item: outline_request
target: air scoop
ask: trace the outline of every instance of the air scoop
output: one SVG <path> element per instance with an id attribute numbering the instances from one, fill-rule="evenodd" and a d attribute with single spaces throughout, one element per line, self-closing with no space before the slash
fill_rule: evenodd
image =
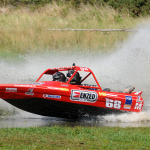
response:
<path id="1" fill-rule="evenodd" d="M 123 92 L 124 93 L 131 94 L 132 92 L 135 88 L 134 86 L 130 85 L 130 86 L 126 88 Z"/>

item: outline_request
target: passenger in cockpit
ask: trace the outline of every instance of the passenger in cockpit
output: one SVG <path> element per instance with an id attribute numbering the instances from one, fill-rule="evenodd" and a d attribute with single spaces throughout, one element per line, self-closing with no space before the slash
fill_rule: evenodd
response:
<path id="1" fill-rule="evenodd" d="M 76 73 L 72 79 L 71 78 L 70 84 L 80 85 L 80 82 L 81 78 L 79 73 L 77 71 Z M 75 71 L 73 70 L 69 70 L 67 74 L 67 82 L 69 80 L 72 75 L 73 75 Z"/>

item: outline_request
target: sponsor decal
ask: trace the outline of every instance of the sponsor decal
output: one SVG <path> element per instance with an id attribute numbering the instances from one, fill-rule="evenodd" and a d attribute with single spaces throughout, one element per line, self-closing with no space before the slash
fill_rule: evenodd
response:
<path id="1" fill-rule="evenodd" d="M 53 95 L 43 94 L 43 97 L 46 98 L 51 98 L 60 99 L 62 97 L 59 95 Z"/>
<path id="2" fill-rule="evenodd" d="M 106 93 L 104 92 L 98 92 L 99 94 L 99 96 L 106 96 Z"/>
<path id="3" fill-rule="evenodd" d="M 124 109 L 130 109 L 132 104 L 132 96 L 125 96 L 126 100 L 124 105 Z"/>
<path id="4" fill-rule="evenodd" d="M 50 68 L 50 70 L 56 70 L 65 69 L 69 70 L 67 69 L 73 69 L 75 67 L 73 66 L 69 67 L 64 67 L 54 68 Z"/>
<path id="5" fill-rule="evenodd" d="M 24 93 L 27 95 L 34 95 L 34 93 L 32 93 L 34 88 L 29 88 L 27 92 Z"/>
<path id="6" fill-rule="evenodd" d="M 74 101 L 89 102 L 93 102 L 97 101 L 97 98 L 98 96 L 96 92 L 90 91 L 75 90 L 72 90 L 71 93 L 70 99 Z"/>
<path id="7" fill-rule="evenodd" d="M 108 97 L 109 96 L 117 97 L 117 95 L 109 94 L 107 92 Z"/>
<path id="8" fill-rule="evenodd" d="M 46 88 L 50 89 L 54 89 L 52 90 L 56 89 L 54 90 L 60 90 L 60 88 L 52 87 L 53 86 L 49 87 Z"/>
<path id="9" fill-rule="evenodd" d="M 31 84 L 37 85 L 46 84 L 43 82 L 35 82 Z"/>
<path id="10" fill-rule="evenodd" d="M 135 109 L 139 109 L 139 111 L 142 107 L 142 103 L 136 103 L 135 107 L 133 108 Z"/>
<path id="11" fill-rule="evenodd" d="M 141 97 L 140 96 L 140 95 L 137 96 L 138 98 L 139 101 Z"/>
<path id="12" fill-rule="evenodd" d="M 61 86 L 68 86 L 68 84 L 61 84 Z"/>
<path id="13" fill-rule="evenodd" d="M 142 103 L 143 101 L 136 100 L 136 102 Z"/>
<path id="14" fill-rule="evenodd" d="M 135 95 L 138 95 L 142 93 L 141 91 L 137 92 L 136 91 Z"/>
<path id="15" fill-rule="evenodd" d="M 65 91 L 69 91 L 69 89 L 65 88 L 60 88 L 60 90 Z"/>
<path id="16" fill-rule="evenodd" d="M 51 87 L 47 87 L 48 89 L 59 90 L 65 91 L 69 91 L 69 89 L 65 88 L 61 88 Z"/>
<path id="17" fill-rule="evenodd" d="M 80 67 L 81 71 L 88 71 L 88 68 L 84 67 Z"/>
<path id="18" fill-rule="evenodd" d="M 22 87 L 35 87 L 35 85 L 15 85 L 13 86 Z"/>
<path id="19" fill-rule="evenodd" d="M 17 88 L 6 88 L 5 92 L 17 92 Z"/>

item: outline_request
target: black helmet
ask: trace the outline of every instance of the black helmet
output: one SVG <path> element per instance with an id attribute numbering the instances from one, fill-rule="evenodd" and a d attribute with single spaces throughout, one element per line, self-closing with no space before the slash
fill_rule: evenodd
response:
<path id="1" fill-rule="evenodd" d="M 75 71 L 73 70 L 69 70 L 67 74 L 67 77 L 71 77 Z"/>
<path id="2" fill-rule="evenodd" d="M 78 72 L 76 72 L 76 73 L 73 78 L 72 78 L 70 82 L 71 84 L 75 84 L 79 85 L 80 83 L 81 78 Z M 69 70 L 67 74 L 67 77 L 71 77 L 75 71 L 73 70 Z"/>
<path id="3" fill-rule="evenodd" d="M 65 82 L 66 80 L 66 79 L 65 75 L 61 72 L 57 72 L 53 74 L 53 81 L 58 81 Z"/>

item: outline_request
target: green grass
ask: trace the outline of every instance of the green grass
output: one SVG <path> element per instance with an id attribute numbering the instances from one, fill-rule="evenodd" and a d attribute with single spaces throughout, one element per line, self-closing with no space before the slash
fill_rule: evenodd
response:
<path id="1" fill-rule="evenodd" d="M 0 8 L 5 10 L 0 12 L 0 54 L 1 58 L 6 56 L 23 54 L 42 52 L 42 53 L 54 51 L 58 52 L 64 50 L 67 52 L 80 50 L 84 52 L 84 51 L 89 50 L 106 51 L 112 51 L 115 47 L 117 43 L 122 43 L 132 33 L 126 32 L 113 32 L 109 33 L 84 31 L 45 31 L 45 29 L 65 29 L 67 28 L 84 29 L 132 29 L 136 28 L 139 24 L 149 20 L 149 18 L 140 17 L 136 18 L 131 17 L 127 12 L 120 14 L 110 7 L 108 6 L 103 6 L 99 7 L 95 5 L 96 6 L 85 5 L 81 5 L 80 8 L 76 9 L 70 5 L 64 4 L 58 6 L 55 2 L 50 5 L 46 5 L 37 9 L 33 10 L 29 7 L 22 7 L 18 8 L 12 7 Z"/>
<path id="2" fill-rule="evenodd" d="M 64 149 L 76 149 L 123 149 L 121 150 L 128 149 L 141 150 L 150 149 L 150 127 L 138 128 L 121 128 L 117 127 L 113 128 L 107 127 L 81 127 L 77 126 L 72 128 L 72 127 L 67 126 L 63 127 L 58 126 L 55 126 L 51 127 L 44 127 L 38 128 L 40 127 L 28 128 L 1 128 L 0 131 L 0 149 Z"/>

